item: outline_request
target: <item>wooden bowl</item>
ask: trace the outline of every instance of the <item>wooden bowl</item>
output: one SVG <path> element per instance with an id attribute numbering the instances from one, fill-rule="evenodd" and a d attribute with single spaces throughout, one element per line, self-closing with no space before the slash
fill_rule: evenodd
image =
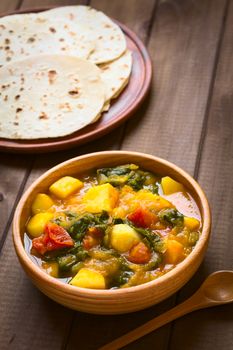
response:
<path id="1" fill-rule="evenodd" d="M 107 151 L 105 152 L 93 153 L 71 159 L 54 167 L 36 180 L 25 193 L 18 204 L 13 221 L 13 238 L 16 252 L 21 263 L 24 269 L 35 285 L 45 294 L 59 303 L 73 309 L 90 313 L 101 314 L 120 314 L 140 310 L 157 303 L 167 298 L 183 286 L 192 276 L 195 273 L 202 261 L 207 247 L 211 224 L 211 218 L 209 206 L 205 195 L 196 181 L 182 169 L 167 161 L 147 154 L 124 151 Z M 147 170 L 163 175 L 169 175 L 186 186 L 192 194 L 197 203 L 202 217 L 203 225 L 202 232 L 200 238 L 191 254 L 175 268 L 163 276 L 153 281 L 137 286 L 128 288 L 113 290 L 98 290 L 86 289 L 77 287 L 63 283 L 47 274 L 38 266 L 34 264 L 24 249 L 23 238 L 26 220 L 30 214 L 30 210 L 33 199 L 38 192 L 46 191 L 51 184 L 59 178 L 66 175 L 75 175 L 100 167 L 120 165 L 126 163 L 135 163 Z"/>

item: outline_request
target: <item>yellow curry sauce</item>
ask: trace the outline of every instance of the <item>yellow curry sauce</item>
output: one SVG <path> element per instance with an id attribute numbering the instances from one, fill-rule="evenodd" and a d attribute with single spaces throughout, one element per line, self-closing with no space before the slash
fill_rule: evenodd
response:
<path id="1" fill-rule="evenodd" d="M 91 174 L 75 177 L 67 176 L 60 179 L 50 186 L 47 193 L 37 194 L 32 205 L 32 214 L 27 223 L 25 237 L 25 248 L 32 258 L 49 274 L 75 286 L 98 289 L 112 289 L 129 287 L 145 283 L 159 277 L 172 269 L 189 255 L 197 242 L 201 231 L 201 219 L 198 207 L 191 195 L 183 185 L 167 176 L 161 177 L 141 169 L 136 165 L 131 164 L 108 168 L 98 169 Z"/>

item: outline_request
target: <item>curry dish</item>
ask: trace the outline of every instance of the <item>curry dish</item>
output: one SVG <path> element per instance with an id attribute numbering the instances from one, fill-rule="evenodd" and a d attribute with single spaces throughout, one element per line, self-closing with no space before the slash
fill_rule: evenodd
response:
<path id="1" fill-rule="evenodd" d="M 95 289 L 114 289 L 135 286 L 154 280 L 174 268 L 191 253 L 201 233 L 201 218 L 197 205 L 188 190 L 180 183 L 168 176 L 162 177 L 142 169 L 133 163 L 109 168 L 101 168 L 91 173 L 76 177 L 66 176 L 59 179 L 51 185 L 46 193 L 39 193 L 35 196 L 31 209 L 31 216 L 28 220 L 25 231 L 25 248 L 32 259 L 48 274 L 74 286 Z"/>

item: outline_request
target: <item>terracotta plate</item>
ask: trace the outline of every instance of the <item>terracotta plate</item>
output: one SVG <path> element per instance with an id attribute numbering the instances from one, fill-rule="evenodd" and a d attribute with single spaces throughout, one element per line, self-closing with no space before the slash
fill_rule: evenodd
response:
<path id="1" fill-rule="evenodd" d="M 127 86 L 117 99 L 112 101 L 110 109 L 108 112 L 103 114 L 99 121 L 71 134 L 64 137 L 32 140 L 13 140 L 0 138 L 0 151 L 19 153 L 40 153 L 54 151 L 71 148 L 78 145 L 91 141 L 111 131 L 132 116 L 133 114 L 143 101 L 149 89 L 151 81 L 152 73 L 151 61 L 148 53 L 144 45 L 135 33 L 119 22 L 115 21 L 121 28 L 126 36 L 127 44 L 133 55 L 133 65 L 130 80 Z M 38 12 L 49 9 L 47 8 L 40 9 L 37 9 L 12 12 L 9 14 L 21 13 Z"/>

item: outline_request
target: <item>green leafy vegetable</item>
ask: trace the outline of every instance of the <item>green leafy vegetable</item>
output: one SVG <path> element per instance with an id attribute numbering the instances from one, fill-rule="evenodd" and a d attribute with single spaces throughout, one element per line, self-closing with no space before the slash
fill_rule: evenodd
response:
<path id="1" fill-rule="evenodd" d="M 154 268 L 158 267 L 162 260 L 161 254 L 157 253 L 159 252 L 154 252 L 150 260 L 147 264 L 144 265 L 144 270 L 148 271 L 151 270 L 156 269 Z"/>
<path id="2" fill-rule="evenodd" d="M 158 249 L 160 242 L 161 244 L 161 239 L 159 235 L 155 232 L 152 231 L 148 229 L 141 228 L 134 226 L 130 223 L 129 224 L 132 228 L 143 236 L 144 236 L 144 242 L 148 245 L 155 251 L 161 251 L 159 250 Z"/>
<path id="3" fill-rule="evenodd" d="M 158 194 L 158 190 L 159 188 L 157 183 L 153 183 L 155 184 L 145 185 L 144 184 L 143 188 L 148 190 L 154 194 Z"/>
<path id="4" fill-rule="evenodd" d="M 97 179 L 99 184 L 109 183 L 115 186 L 119 186 L 128 185 L 132 187 L 133 189 L 137 191 L 143 188 L 147 189 L 154 193 L 158 193 L 158 187 L 155 183 L 156 179 L 151 173 L 142 171 L 143 170 L 138 170 L 138 166 L 131 164 L 127 164 L 125 165 L 119 166 L 112 168 L 103 168 L 97 170 Z"/>
<path id="5" fill-rule="evenodd" d="M 69 271 L 73 264 L 74 265 L 76 263 L 77 259 L 75 255 L 71 254 L 66 254 L 68 255 L 58 257 L 57 260 L 59 268 L 62 271 Z"/>
<path id="6" fill-rule="evenodd" d="M 73 264 L 71 268 L 71 272 L 73 275 L 77 274 L 77 273 L 83 266 L 83 262 L 79 262 L 75 263 L 74 266 Z"/>
<path id="7" fill-rule="evenodd" d="M 59 216 L 51 221 L 62 227 L 66 229 L 67 229 L 71 226 L 73 221 L 74 221 L 78 214 L 71 211 L 64 211 L 65 217 L 64 216 L 64 215 Z"/>
<path id="8" fill-rule="evenodd" d="M 64 212 L 65 214 L 68 218 L 68 219 L 72 220 L 76 218 L 78 216 L 77 213 L 75 213 L 71 211 L 66 211 Z"/>
<path id="9" fill-rule="evenodd" d="M 89 213 L 87 213 L 79 217 L 75 221 L 71 226 L 68 231 L 72 238 L 76 240 L 77 241 L 81 241 L 85 234 L 88 228 L 93 227 L 97 227 L 103 230 L 107 228 L 109 217 L 108 213 L 103 211 L 101 214 L 96 214 L 96 215 Z"/>
<path id="10" fill-rule="evenodd" d="M 172 225 L 173 226 L 183 226 L 184 216 L 184 215 L 180 213 L 177 209 L 173 208 L 168 208 L 170 209 L 164 209 L 159 212 L 159 216 L 160 220 L 167 223 Z"/>
<path id="11" fill-rule="evenodd" d="M 124 220 L 120 218 L 114 218 L 113 221 L 113 225 L 119 224 L 123 224 L 124 222 Z"/>
<path id="12" fill-rule="evenodd" d="M 86 259 L 89 255 L 88 251 L 84 249 L 81 242 L 79 241 L 75 242 L 75 243 L 74 247 L 73 247 L 69 249 L 69 253 L 71 253 L 75 255 L 77 259 L 77 261 L 82 261 Z"/>
<path id="13" fill-rule="evenodd" d="M 116 275 L 115 279 L 114 280 L 114 284 L 116 284 L 118 286 L 124 285 L 124 284 L 128 283 L 129 279 L 133 276 L 134 273 L 131 271 L 120 271 L 120 273 Z"/>
<path id="14" fill-rule="evenodd" d="M 141 171 L 140 173 L 135 171 L 130 173 L 128 178 L 127 185 L 131 186 L 135 191 L 139 190 L 143 188 L 144 180 L 145 182 L 145 177 Z"/>

